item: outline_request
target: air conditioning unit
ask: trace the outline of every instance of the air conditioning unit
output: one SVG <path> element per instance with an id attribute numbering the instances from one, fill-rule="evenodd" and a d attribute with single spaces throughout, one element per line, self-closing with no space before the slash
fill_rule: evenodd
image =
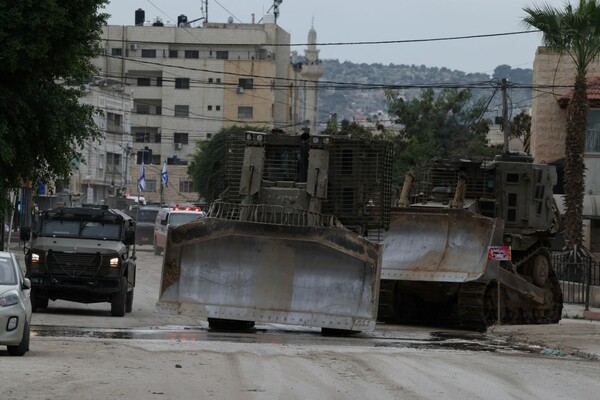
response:
<path id="1" fill-rule="evenodd" d="M 240 86 L 236 87 L 236 92 L 237 94 L 241 94 L 244 93 L 244 88 Z"/>
<path id="2" fill-rule="evenodd" d="M 180 143 L 174 143 L 174 145 L 175 149 L 180 150 L 182 148 L 182 144 Z"/>
<path id="3" fill-rule="evenodd" d="M 131 51 L 136 51 L 138 48 L 138 44 L 136 43 L 131 43 L 129 47 Z"/>

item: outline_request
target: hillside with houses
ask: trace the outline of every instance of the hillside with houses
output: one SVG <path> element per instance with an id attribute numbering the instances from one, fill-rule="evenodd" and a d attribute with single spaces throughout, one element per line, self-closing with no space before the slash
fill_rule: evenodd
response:
<path id="1" fill-rule="evenodd" d="M 532 69 L 513 68 L 508 65 L 497 66 L 492 75 L 485 73 L 468 73 L 443 67 L 428 67 L 424 65 L 384 65 L 379 63 L 363 64 L 328 59 L 323 61 L 324 73 L 321 79 L 319 98 L 319 119 L 321 123 L 327 120 L 331 114 L 336 113 L 338 120 L 353 120 L 367 118 L 387 109 L 383 86 L 397 87 L 400 94 L 409 99 L 418 95 L 423 88 L 428 87 L 440 88 L 444 86 L 461 87 L 476 86 L 472 90 L 475 99 L 482 98 L 487 101 L 495 94 L 489 103 L 487 116 L 493 119 L 497 115 L 501 115 L 501 98 L 495 84 L 504 77 L 512 84 L 520 86 L 511 89 L 509 95 L 512 115 L 516 115 L 522 110 L 531 108 L 532 91 L 530 87 L 532 80 Z"/>

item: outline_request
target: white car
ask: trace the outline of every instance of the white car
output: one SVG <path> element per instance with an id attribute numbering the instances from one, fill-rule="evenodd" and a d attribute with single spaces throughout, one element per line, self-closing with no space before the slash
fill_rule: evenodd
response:
<path id="1" fill-rule="evenodd" d="M 164 248 L 165 250 L 167 234 L 169 226 L 178 226 L 198 219 L 207 215 L 200 207 L 193 206 L 181 207 L 177 206 L 175 207 L 166 207 L 160 209 L 157 215 L 154 227 L 154 238 L 153 243 L 155 255 L 160 255 Z"/>
<path id="2" fill-rule="evenodd" d="M 0 251 L 0 345 L 7 346 L 7 350 L 10 355 L 21 356 L 29 351 L 30 327 L 32 312 L 30 297 L 30 292 L 31 284 L 29 279 L 24 277 L 23 272 L 16 258 L 13 253 Z"/>

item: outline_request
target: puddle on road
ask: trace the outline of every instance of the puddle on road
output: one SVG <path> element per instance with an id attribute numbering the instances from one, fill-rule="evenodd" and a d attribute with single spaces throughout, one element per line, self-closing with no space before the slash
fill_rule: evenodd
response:
<path id="1" fill-rule="evenodd" d="M 293 345 L 336 345 L 384 348 L 484 352 L 506 352 L 535 353 L 534 348 L 523 345 L 517 345 L 504 340 L 470 332 L 431 332 L 405 333 L 402 329 L 379 331 L 340 337 L 330 336 L 322 336 L 319 329 L 304 328 L 306 330 L 269 328 L 258 328 L 237 332 L 214 331 L 203 327 L 157 327 L 126 329 L 114 329 L 48 326 L 32 326 L 32 336 L 44 337 L 106 339 L 185 341 L 197 342 L 206 341 L 220 341 L 240 343 L 263 343 Z"/>

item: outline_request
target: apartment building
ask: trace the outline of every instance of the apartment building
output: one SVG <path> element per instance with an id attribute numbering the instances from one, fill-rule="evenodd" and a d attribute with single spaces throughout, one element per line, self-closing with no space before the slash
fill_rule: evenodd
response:
<path id="1" fill-rule="evenodd" d="M 564 212 L 562 196 L 563 190 L 566 127 L 566 107 L 571 96 L 575 75 L 575 65 L 569 56 L 559 54 L 545 47 L 538 47 L 533 66 L 533 79 L 534 95 L 532 101 L 531 151 L 535 161 L 556 164 L 559 172 L 558 194 L 556 196 L 559 207 Z M 585 191 L 583 205 L 583 234 L 584 242 L 591 251 L 600 255 L 600 62 L 596 61 L 589 66 L 587 95 L 590 107 L 588 115 L 588 127 L 584 152 L 585 174 Z"/>
<path id="2" fill-rule="evenodd" d="M 138 18 L 138 9 L 135 26 L 105 25 L 102 36 L 103 55 L 93 61 L 100 70 L 102 78 L 123 82 L 123 92 L 131 96 L 133 104 L 129 118 L 130 128 L 126 142 L 130 142 L 130 178 L 125 181 L 126 191 L 134 195 L 143 159 L 146 184 L 144 195 L 147 201 L 174 204 L 199 201 L 199 197 L 186 171 L 198 141 L 206 140 L 223 128 L 235 125 L 274 128 L 288 128 L 293 115 L 289 85 L 290 67 L 290 35 L 274 23 L 273 15 L 266 15 L 262 23 L 241 24 L 237 23 L 204 23 L 200 29 L 187 26 L 185 16 L 179 16 L 178 26 L 167 26 L 159 22 L 143 26 L 144 17 Z M 161 191 L 160 174 L 166 160 L 170 184 Z"/>
<path id="3" fill-rule="evenodd" d="M 84 104 L 89 105 L 100 111 L 94 115 L 94 121 L 103 135 L 101 140 L 88 139 L 84 146 L 79 150 L 82 155 L 82 160 L 73 160 L 73 172 L 69 185 L 69 191 L 75 204 L 103 204 L 106 198 L 114 195 L 132 179 L 128 175 L 128 154 L 132 147 L 130 132 L 130 113 L 133 106 L 133 102 L 130 95 L 125 93 L 123 85 L 120 81 L 111 79 L 97 79 L 90 83 L 82 86 L 83 96 L 80 101 Z"/>

